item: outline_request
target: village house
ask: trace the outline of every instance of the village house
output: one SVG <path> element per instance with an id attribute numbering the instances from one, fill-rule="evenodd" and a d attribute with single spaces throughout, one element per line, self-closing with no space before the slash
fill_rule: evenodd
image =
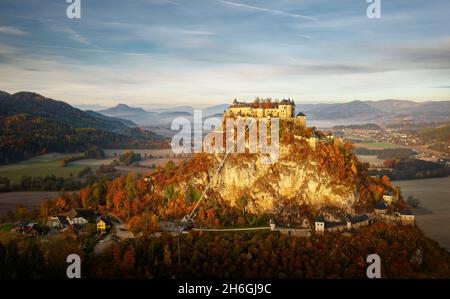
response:
<path id="1" fill-rule="evenodd" d="M 301 228 L 280 227 L 279 228 L 271 218 L 270 221 L 270 227 L 271 231 L 278 231 L 282 234 L 298 237 L 309 237 L 311 234 L 311 229 L 309 226 L 309 222 L 306 218 L 302 223 Z"/>
<path id="2" fill-rule="evenodd" d="M 322 215 L 317 217 L 315 221 L 315 233 L 333 232 L 338 232 L 355 228 L 359 228 L 364 226 L 368 226 L 370 223 L 370 217 L 366 214 L 361 215 L 357 215 L 352 217 L 348 217 L 345 221 L 327 221 Z"/>
<path id="3" fill-rule="evenodd" d="M 47 227 L 50 229 L 54 229 L 61 230 L 66 228 L 71 225 L 70 224 L 66 216 L 58 215 L 56 216 L 51 216 L 47 218 Z"/>
<path id="4" fill-rule="evenodd" d="M 97 214 L 91 209 L 76 209 L 72 210 L 67 218 L 70 224 L 73 225 L 77 225 L 82 226 L 88 223 L 95 223 L 97 216 Z"/>
<path id="5" fill-rule="evenodd" d="M 315 232 L 322 233 L 325 231 L 325 218 L 321 215 L 315 219 Z"/>
<path id="6" fill-rule="evenodd" d="M 274 221 L 273 221 L 271 218 L 269 222 L 270 228 L 272 231 L 276 229 L 276 225 Z"/>
<path id="7" fill-rule="evenodd" d="M 21 220 L 16 223 L 15 223 L 11 229 L 12 232 L 19 233 L 26 235 L 33 235 L 33 236 L 42 234 L 43 232 L 42 228 L 36 223 L 29 222 L 28 220 Z"/>
<path id="8" fill-rule="evenodd" d="M 102 234 L 106 233 L 108 229 L 109 230 L 111 228 L 112 224 L 108 217 L 104 216 L 100 216 L 96 218 L 96 221 L 97 231 Z"/>
<path id="9" fill-rule="evenodd" d="M 315 150 L 317 147 L 319 141 L 319 137 L 316 133 L 314 129 L 309 138 L 307 138 L 307 141 L 310 147 Z"/>
<path id="10" fill-rule="evenodd" d="M 409 208 L 405 208 L 400 211 L 400 215 L 401 223 L 404 225 L 414 225 L 415 221 L 415 217 L 413 213 L 411 212 Z"/>
<path id="11" fill-rule="evenodd" d="M 369 215 L 364 214 L 363 215 L 359 215 L 351 217 L 347 220 L 347 228 L 351 229 L 352 228 L 359 228 L 364 226 L 368 226 L 370 224 L 370 220 L 368 216 Z"/>
<path id="12" fill-rule="evenodd" d="M 392 203 L 396 198 L 396 197 L 392 192 L 388 190 L 389 191 L 386 191 L 383 195 L 383 199 L 386 203 L 387 205 L 391 205 Z"/>
<path id="13" fill-rule="evenodd" d="M 331 232 L 335 232 L 342 231 L 346 229 L 347 229 L 347 222 L 343 221 L 329 221 L 331 222 L 325 221 L 325 231 Z"/>
<path id="14" fill-rule="evenodd" d="M 386 214 L 387 210 L 387 206 L 385 202 L 386 201 L 382 201 L 378 202 L 374 207 L 374 210 L 376 214 Z"/>

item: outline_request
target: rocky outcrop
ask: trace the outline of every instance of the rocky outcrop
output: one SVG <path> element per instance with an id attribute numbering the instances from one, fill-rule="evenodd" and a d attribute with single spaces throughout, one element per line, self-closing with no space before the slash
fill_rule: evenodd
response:
<path id="1" fill-rule="evenodd" d="M 318 162 L 313 160 L 298 162 L 288 159 L 290 154 L 289 146 L 283 146 L 277 163 L 271 164 L 262 164 L 259 155 L 244 155 L 230 154 L 227 159 L 219 175 L 213 176 L 223 157 L 216 156 L 216 167 L 209 172 L 209 177 L 199 174 L 191 179 L 190 183 L 198 186 L 202 190 L 211 179 L 211 191 L 219 195 L 232 206 L 240 206 L 244 201 L 246 211 L 253 213 L 271 212 L 279 200 L 286 199 L 306 204 L 313 208 L 333 207 L 350 212 L 357 199 L 355 195 L 355 185 L 344 184 L 336 180 L 331 174 L 318 170 Z"/>

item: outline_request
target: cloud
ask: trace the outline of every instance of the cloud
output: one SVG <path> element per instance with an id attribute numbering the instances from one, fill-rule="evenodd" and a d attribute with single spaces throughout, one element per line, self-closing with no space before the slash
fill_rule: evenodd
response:
<path id="1" fill-rule="evenodd" d="M 0 33 L 8 34 L 13 35 L 25 35 L 28 33 L 16 27 L 6 26 L 0 26 Z"/>
<path id="2" fill-rule="evenodd" d="M 141 0 L 141 1 L 151 5 L 180 5 L 177 2 L 169 0 Z"/>
<path id="3" fill-rule="evenodd" d="M 156 31 L 160 31 L 166 33 L 170 33 L 186 35 L 213 35 L 214 33 L 209 31 L 199 30 L 191 30 L 182 28 L 170 27 L 156 26 L 149 28 Z"/>
<path id="4" fill-rule="evenodd" d="M 79 43 L 90 46 L 94 46 L 94 47 L 96 46 L 89 41 L 82 35 L 76 31 L 68 27 L 61 27 L 57 29 L 52 29 L 55 31 L 65 33 L 71 39 L 78 42 Z"/>
<path id="5" fill-rule="evenodd" d="M 314 21 L 318 21 L 318 19 L 313 17 L 300 14 L 295 14 L 279 10 L 271 9 L 260 7 L 245 4 L 234 2 L 222 0 L 216 0 L 219 2 L 223 4 L 228 6 L 233 7 L 241 8 L 250 10 L 263 12 L 280 15 L 287 16 L 295 18 L 300 18 Z"/>

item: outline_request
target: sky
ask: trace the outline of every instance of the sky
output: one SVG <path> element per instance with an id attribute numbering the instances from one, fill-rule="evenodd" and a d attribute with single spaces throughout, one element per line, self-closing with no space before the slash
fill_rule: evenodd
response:
<path id="1" fill-rule="evenodd" d="M 66 14 L 68 5 L 65 0 L 0 0 L 0 90 L 8 92 L 31 91 L 76 105 L 84 104 L 110 106 L 120 103 L 142 107 L 186 105 L 204 106 L 230 102 L 235 98 L 249 101 L 255 97 L 292 98 L 298 103 L 341 102 L 356 100 L 400 99 L 417 101 L 450 100 L 450 0 L 381 0 L 381 19 L 369 19 L 365 13 L 369 4 L 364 0 L 131 0 L 124 1 L 102 0 L 81 0 L 81 19 L 69 19 Z"/>

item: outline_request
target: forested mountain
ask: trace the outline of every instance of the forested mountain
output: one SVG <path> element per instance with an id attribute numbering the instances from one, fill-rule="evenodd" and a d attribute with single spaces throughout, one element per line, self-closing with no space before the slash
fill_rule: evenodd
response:
<path id="1" fill-rule="evenodd" d="M 118 132 L 128 129 L 128 125 L 125 125 L 122 120 L 112 118 L 104 117 L 100 114 L 93 112 L 88 113 L 79 109 L 75 108 L 64 102 L 54 100 L 32 92 L 20 92 L 10 95 L 3 92 L 0 95 L 0 116 L 9 116 L 21 113 L 24 113 L 45 118 L 63 123 L 70 126 L 81 128 L 81 127 L 88 128 L 105 129 L 103 130 Z"/>
<path id="2" fill-rule="evenodd" d="M 93 145 L 104 147 L 126 148 L 135 147 L 161 147 L 165 146 L 164 138 L 154 133 L 136 128 L 134 123 L 127 120 L 112 118 L 91 111 L 87 112 L 77 109 L 62 101 L 56 101 L 34 93 L 26 92 L 20 92 L 12 95 L 0 91 L 0 163 L 7 163 L 17 161 L 50 151 L 67 152 L 74 152 L 83 151 Z"/>
<path id="3" fill-rule="evenodd" d="M 423 139 L 424 141 L 429 142 L 444 142 L 448 143 L 450 139 L 450 123 L 448 123 L 441 126 L 434 128 L 428 128 L 424 129 L 419 132 L 419 137 Z"/>

